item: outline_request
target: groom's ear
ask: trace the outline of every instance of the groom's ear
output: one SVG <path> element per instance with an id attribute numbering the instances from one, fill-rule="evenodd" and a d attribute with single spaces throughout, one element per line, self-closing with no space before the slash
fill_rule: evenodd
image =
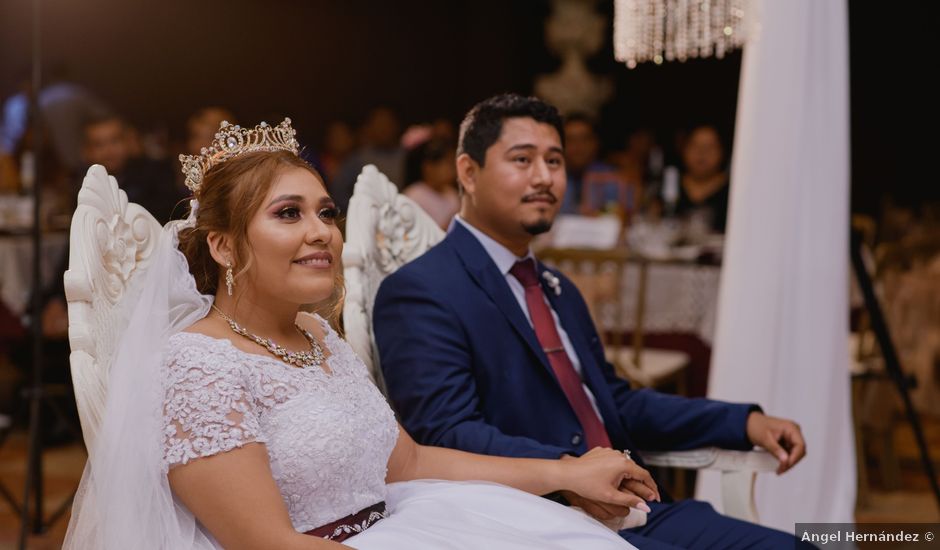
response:
<path id="1" fill-rule="evenodd" d="M 214 231 L 209 231 L 207 237 L 207 243 L 210 253 L 217 264 L 223 267 L 227 266 L 230 262 L 234 263 L 234 252 L 231 243 L 231 239 L 226 235 L 220 232 Z"/>
<path id="2" fill-rule="evenodd" d="M 480 169 L 479 164 L 466 153 L 461 153 L 456 160 L 457 175 L 458 181 L 464 193 L 469 195 L 473 195 L 475 191 L 477 177 Z"/>

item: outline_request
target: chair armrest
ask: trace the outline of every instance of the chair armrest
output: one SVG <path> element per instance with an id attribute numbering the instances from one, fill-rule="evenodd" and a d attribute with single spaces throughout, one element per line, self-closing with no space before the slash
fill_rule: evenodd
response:
<path id="1" fill-rule="evenodd" d="M 765 450 L 740 451 L 720 449 L 715 446 L 688 451 L 648 452 L 640 451 L 640 455 L 645 463 L 650 466 L 668 467 L 701 470 L 717 470 L 721 472 L 722 512 L 731 517 L 754 523 L 758 522 L 759 518 L 754 497 L 754 486 L 757 473 L 777 471 L 778 460 Z"/>
<path id="2" fill-rule="evenodd" d="M 685 451 L 652 452 L 640 451 L 640 455 L 646 464 L 652 466 L 669 467 L 685 469 L 706 470 L 760 472 L 769 472 L 776 471 L 779 462 L 771 454 L 764 450 L 740 451 L 722 449 L 715 447 L 709 447 Z"/>

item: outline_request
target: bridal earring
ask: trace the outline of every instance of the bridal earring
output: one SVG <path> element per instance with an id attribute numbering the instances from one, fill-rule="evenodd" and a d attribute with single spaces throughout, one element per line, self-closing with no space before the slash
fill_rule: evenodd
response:
<path id="1" fill-rule="evenodd" d="M 225 277 L 225 281 L 228 295 L 231 296 L 233 295 L 233 288 L 235 285 L 234 277 L 232 267 L 232 263 L 228 261 Z"/>

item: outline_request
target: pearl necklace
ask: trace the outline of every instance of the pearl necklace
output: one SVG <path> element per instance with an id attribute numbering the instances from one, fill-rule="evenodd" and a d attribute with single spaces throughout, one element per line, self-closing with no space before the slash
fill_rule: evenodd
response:
<path id="1" fill-rule="evenodd" d="M 287 350 L 270 339 L 266 339 L 251 333 L 239 325 L 230 317 L 213 304 L 212 308 L 228 323 L 232 331 L 258 344 L 282 361 L 292 366 L 299 368 L 320 367 L 324 360 L 324 353 L 321 346 L 310 332 L 295 324 L 295 328 L 307 339 L 311 347 L 309 351 L 292 352 Z"/>

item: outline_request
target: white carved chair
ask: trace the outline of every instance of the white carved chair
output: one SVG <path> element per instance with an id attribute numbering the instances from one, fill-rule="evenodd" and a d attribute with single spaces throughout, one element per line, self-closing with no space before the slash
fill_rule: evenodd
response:
<path id="1" fill-rule="evenodd" d="M 384 393 L 385 387 L 372 328 L 372 311 L 379 286 L 384 278 L 406 263 L 416 258 L 443 239 L 444 231 L 412 200 L 398 192 L 398 188 L 372 164 L 364 167 L 355 185 L 348 209 L 343 259 L 346 294 L 343 311 L 344 330 L 347 341 L 369 369 L 378 386 Z"/>
<path id="2" fill-rule="evenodd" d="M 370 370 L 379 387 L 384 390 L 379 357 L 372 330 L 372 311 L 378 287 L 384 278 L 406 263 L 416 258 L 443 239 L 444 233 L 430 217 L 415 203 L 399 193 L 397 187 L 372 165 L 365 166 L 355 185 L 348 212 L 346 227 L 346 241 L 343 256 L 347 292 L 343 313 L 346 339 Z M 667 452 L 642 452 L 642 456 L 647 465 L 702 470 L 718 470 L 722 472 L 722 502 L 724 514 L 755 522 L 758 518 L 753 496 L 756 473 L 776 470 L 778 461 L 765 451 L 732 451 L 715 448 L 705 448 L 689 451 Z"/>
<path id="3" fill-rule="evenodd" d="M 141 276 L 148 266 L 150 256 L 162 227 L 143 207 L 127 201 L 126 193 L 119 189 L 116 181 L 101 165 L 94 165 L 88 171 L 78 196 L 78 204 L 71 223 L 69 252 L 69 266 L 64 276 L 64 287 L 68 304 L 70 355 L 72 380 L 86 448 L 92 453 L 104 410 L 108 375 L 107 369 L 118 342 L 118 334 L 128 321 L 129 312 L 122 308 L 123 299 L 130 282 Z"/>

